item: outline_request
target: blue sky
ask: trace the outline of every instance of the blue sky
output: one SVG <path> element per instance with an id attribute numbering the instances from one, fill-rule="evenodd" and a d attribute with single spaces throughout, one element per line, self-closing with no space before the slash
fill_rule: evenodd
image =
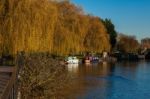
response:
<path id="1" fill-rule="evenodd" d="M 98 16 L 104 19 L 105 18 L 110 18 L 115 25 L 116 26 L 116 30 L 120 33 L 123 33 L 129 35 L 135 35 L 137 38 L 139 40 L 146 37 L 150 37 L 150 0 L 72 0 L 70 1 L 77 5 L 83 8 L 83 9 L 86 13 L 91 14 L 95 16 Z"/>

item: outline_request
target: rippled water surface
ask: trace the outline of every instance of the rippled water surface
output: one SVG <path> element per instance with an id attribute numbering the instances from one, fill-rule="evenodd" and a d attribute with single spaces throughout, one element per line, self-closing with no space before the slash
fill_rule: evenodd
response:
<path id="1" fill-rule="evenodd" d="M 140 62 L 123 62 L 112 64 L 105 63 L 88 65 L 68 65 L 67 68 L 69 74 L 73 77 L 71 89 L 72 89 L 71 94 L 72 96 L 70 97 L 77 99 L 150 99 L 150 62 L 147 62 L 144 61 Z"/>

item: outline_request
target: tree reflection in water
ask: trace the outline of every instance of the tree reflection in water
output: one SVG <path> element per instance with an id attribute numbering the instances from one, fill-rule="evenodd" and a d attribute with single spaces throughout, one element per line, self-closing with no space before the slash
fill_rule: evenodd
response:
<path id="1" fill-rule="evenodd" d="M 71 97 L 82 99 L 94 99 L 92 98 L 101 99 L 118 99 L 122 98 L 125 99 L 129 97 L 127 96 L 131 97 L 128 99 L 141 99 L 138 97 L 137 97 L 139 93 L 141 96 L 141 98 L 144 97 L 144 93 L 147 93 L 147 91 L 142 94 L 137 88 L 141 90 L 143 90 L 143 83 L 145 87 L 147 84 L 149 80 L 150 82 L 150 78 L 146 75 L 149 74 L 150 74 L 150 67 L 148 66 L 150 63 L 148 62 L 122 62 L 114 64 L 105 62 L 102 63 L 87 65 L 80 64 L 79 66 L 68 66 L 68 72 L 71 74 L 73 74 L 72 77 L 73 78 L 71 82 L 72 82 L 72 86 L 69 88 L 73 91 L 69 94 L 73 96 Z M 147 86 L 147 90 L 149 90 L 150 92 L 150 86 Z M 142 83 L 141 81 L 142 79 Z"/>

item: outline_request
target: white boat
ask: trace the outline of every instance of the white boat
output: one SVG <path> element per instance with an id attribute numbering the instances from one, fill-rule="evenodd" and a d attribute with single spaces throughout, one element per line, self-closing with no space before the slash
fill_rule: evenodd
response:
<path id="1" fill-rule="evenodd" d="M 78 57 L 74 57 L 70 56 L 71 57 L 67 57 L 65 61 L 66 61 L 67 64 L 78 64 L 79 63 L 79 59 L 76 58 Z"/>

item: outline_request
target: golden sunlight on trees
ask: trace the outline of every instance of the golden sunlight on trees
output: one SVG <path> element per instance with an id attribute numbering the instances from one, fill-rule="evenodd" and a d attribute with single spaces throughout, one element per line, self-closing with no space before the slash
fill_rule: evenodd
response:
<path id="1" fill-rule="evenodd" d="M 122 51 L 123 52 L 128 52 L 132 53 L 137 52 L 140 46 L 140 45 L 134 36 L 130 36 L 122 34 L 120 34 L 118 38 L 118 45 L 117 43 L 118 50 Z"/>
<path id="2" fill-rule="evenodd" d="M 101 52 L 105 50 L 109 51 L 110 49 L 109 39 L 108 34 L 105 27 L 99 18 L 92 16 L 85 15 L 82 9 L 72 4 L 67 0 L 62 1 L 52 0 L 1 0 L 0 3 L 0 54 L 11 54 L 15 55 L 18 51 L 24 51 L 28 53 L 37 52 L 47 52 L 59 55 L 66 55 L 72 53 L 77 53 L 86 51 L 90 51 Z"/>
<path id="3" fill-rule="evenodd" d="M 37 51 L 47 51 L 51 52 L 53 44 L 52 41 L 53 40 L 54 26 L 57 14 L 57 9 L 52 2 L 44 0 L 34 0 L 6 0 L 0 3 L 0 4 L 4 6 L 2 12 L 0 13 L 1 15 L 0 24 L 1 22 L 0 33 L 4 41 L 1 41 L 4 43 L 0 46 L 2 46 L 2 52 L 7 53 L 15 54 L 18 51 L 24 51 L 28 52 Z"/>
<path id="4" fill-rule="evenodd" d="M 85 38 L 85 42 L 84 42 L 86 50 L 89 51 L 93 51 L 97 52 L 108 51 L 110 50 L 109 39 L 108 35 L 104 26 L 98 17 L 89 16 L 90 20 L 89 19 L 89 24 L 88 31 Z"/>

